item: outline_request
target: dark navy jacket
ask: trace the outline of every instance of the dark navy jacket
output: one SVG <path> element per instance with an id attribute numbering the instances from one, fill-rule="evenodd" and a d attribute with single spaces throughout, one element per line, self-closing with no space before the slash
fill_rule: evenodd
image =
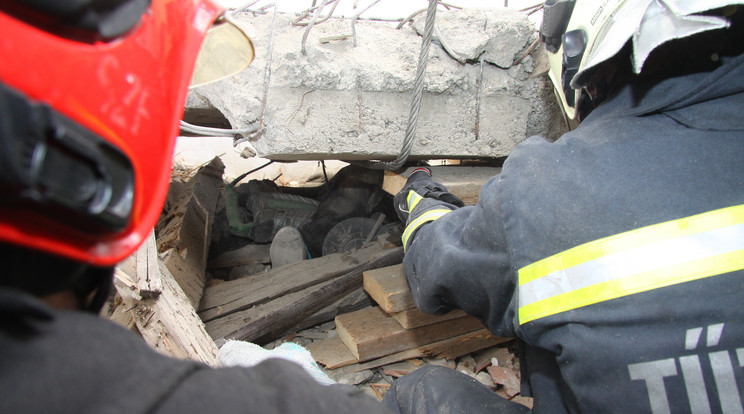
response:
<path id="1" fill-rule="evenodd" d="M 692 74 L 655 83 L 629 85 L 601 105 L 575 130 L 552 143 L 535 136 L 518 145 L 503 166 L 502 172 L 483 186 L 478 205 L 459 208 L 417 230 L 404 258 L 407 277 L 419 309 L 435 314 L 457 307 L 482 319 L 495 334 L 518 337 L 523 344 L 523 392 L 535 396 L 535 412 L 742 412 L 744 387 L 744 206 L 744 87 L 744 55 L 729 60 L 713 72 Z M 409 222 L 443 203 L 432 200 L 413 209 Z"/>
<path id="2" fill-rule="evenodd" d="M 80 312 L 52 310 L 33 298 L 18 291 L 0 289 L 0 414 L 57 413 L 133 414 L 144 413 L 338 413 L 342 412 L 369 413 L 386 412 L 383 406 L 360 390 L 350 386 L 338 385 L 324 386 L 312 379 L 299 365 L 281 359 L 270 359 L 252 368 L 212 368 L 197 362 L 173 359 L 155 352 L 141 339 L 120 326 L 96 316 Z"/>

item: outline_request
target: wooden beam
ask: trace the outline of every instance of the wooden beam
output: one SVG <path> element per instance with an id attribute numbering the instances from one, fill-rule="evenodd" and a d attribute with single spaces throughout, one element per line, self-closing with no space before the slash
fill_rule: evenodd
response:
<path id="1" fill-rule="evenodd" d="M 360 287 L 333 303 L 318 311 L 312 315 L 304 319 L 299 323 L 291 327 L 280 336 L 284 336 L 304 330 L 333 320 L 337 315 L 352 312 L 370 306 L 374 306 L 374 303 L 361 286 Z"/>
<path id="2" fill-rule="evenodd" d="M 481 187 L 491 178 L 500 173 L 501 169 L 496 167 L 441 166 L 427 167 L 432 170 L 432 179 L 437 182 L 445 185 L 450 192 L 461 199 L 467 205 L 473 205 L 477 204 Z M 393 195 L 397 194 L 404 186 L 414 167 L 411 167 L 400 173 L 385 171 L 383 186 L 383 190 Z"/>
<path id="3" fill-rule="evenodd" d="M 219 268 L 224 268 L 248 265 L 253 264 L 266 264 L 271 263 L 269 251 L 270 249 L 270 244 L 258 244 L 252 243 L 237 249 L 225 252 L 208 262 L 208 268 L 212 269 Z"/>
<path id="4" fill-rule="evenodd" d="M 199 312 L 203 320 L 207 322 L 268 302 L 290 293 L 296 292 L 344 274 L 358 268 L 370 269 L 369 264 L 373 257 L 382 253 L 382 249 L 376 242 L 371 245 L 348 254 L 336 253 L 312 259 L 297 262 L 262 273 L 222 283 L 206 289 Z"/>
<path id="5" fill-rule="evenodd" d="M 270 269 L 270 265 L 266 265 L 258 263 L 254 264 L 242 265 L 231 268 L 228 273 L 227 280 L 234 280 L 266 272 Z"/>
<path id="6" fill-rule="evenodd" d="M 228 339 L 237 339 L 260 343 L 265 343 L 275 339 L 291 327 L 362 286 L 362 273 L 370 268 L 383 267 L 400 262 L 403 256 L 402 247 L 385 251 L 371 257 L 365 262 L 356 262 L 356 265 L 345 273 L 304 287 L 300 290 L 290 290 L 283 293 L 277 291 L 272 294 L 272 299 L 246 309 L 230 313 L 207 322 L 206 329 L 219 344 Z M 234 282 L 225 282 L 217 286 L 227 285 Z M 293 264 L 281 267 L 286 270 Z M 281 280 L 276 280 L 275 284 L 282 284 Z M 293 275 L 297 279 L 302 275 Z"/>
<path id="7" fill-rule="evenodd" d="M 335 320 L 338 334 L 341 339 L 360 362 L 378 358 L 411 348 L 428 344 L 484 328 L 483 324 L 475 318 L 467 317 L 449 320 L 426 326 L 408 330 L 401 327 L 399 323 L 389 316 L 383 313 L 379 307 L 373 307 L 337 316 Z"/>

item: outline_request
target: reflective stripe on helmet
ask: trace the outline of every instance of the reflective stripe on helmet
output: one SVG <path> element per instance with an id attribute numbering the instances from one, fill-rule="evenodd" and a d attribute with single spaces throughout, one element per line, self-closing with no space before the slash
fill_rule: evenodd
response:
<path id="1" fill-rule="evenodd" d="M 519 270 L 519 320 L 521 324 L 552 315 L 609 300 L 664 287 L 744 269 L 744 204 L 641 228 L 584 244 L 531 264 Z"/>
<path id="2" fill-rule="evenodd" d="M 451 212 L 453 210 L 447 209 L 434 209 L 425 212 L 410 223 L 406 228 L 402 236 L 402 240 L 404 248 L 404 250 L 407 249 L 408 241 L 411 236 L 419 227 L 428 222 L 436 220 L 440 218 L 446 214 Z"/>

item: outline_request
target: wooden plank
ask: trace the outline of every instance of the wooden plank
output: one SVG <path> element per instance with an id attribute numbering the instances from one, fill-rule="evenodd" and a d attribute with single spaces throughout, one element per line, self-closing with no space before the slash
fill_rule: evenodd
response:
<path id="1" fill-rule="evenodd" d="M 411 348 L 427 344 L 483 328 L 483 324 L 475 318 L 467 317 L 449 320 L 426 326 L 408 330 L 403 328 L 400 324 L 377 307 L 373 307 L 337 316 L 335 320 L 338 335 L 360 362 L 378 358 Z"/>
<path id="2" fill-rule="evenodd" d="M 404 329 L 412 329 L 444 321 L 467 316 L 467 314 L 460 310 L 454 310 L 442 315 L 434 315 L 425 313 L 415 308 L 402 311 L 391 315 Z"/>
<path id="3" fill-rule="evenodd" d="M 204 291 L 206 276 L 206 262 L 211 236 L 211 228 L 220 191 L 223 185 L 222 176 L 225 164 L 216 156 L 210 163 L 201 168 L 183 185 L 176 186 L 181 192 L 174 202 L 168 202 L 168 212 L 157 224 L 158 252 L 172 251 L 170 259 L 165 262 L 172 275 L 183 288 L 194 308 L 198 306 Z"/>
<path id="4" fill-rule="evenodd" d="M 115 271 L 115 287 L 121 296 L 126 308 L 132 312 L 137 328 L 146 342 L 155 349 L 167 355 L 178 358 L 195 360 L 214 366 L 218 365 L 217 358 L 218 350 L 214 342 L 205 331 L 203 323 L 197 315 L 188 298 L 162 262 L 159 267 L 161 273 L 162 293 L 156 297 L 143 297 L 139 295 L 137 286 L 132 276 L 125 273 L 122 267 L 117 267 Z"/>
<path id="5" fill-rule="evenodd" d="M 384 311 L 389 314 L 404 328 L 411 329 L 448 320 L 466 316 L 464 312 L 458 310 L 450 312 L 444 315 L 433 315 L 425 313 L 417 309 L 407 283 L 403 265 L 401 264 L 385 268 L 372 270 L 364 273 L 364 285 L 365 289 L 380 307 Z"/>
<path id="6" fill-rule="evenodd" d="M 225 252 L 208 262 L 208 268 L 212 269 L 232 267 L 254 264 L 267 264 L 271 262 L 269 251 L 270 249 L 270 244 L 258 244 L 252 243 L 235 250 Z"/>
<path id="7" fill-rule="evenodd" d="M 492 177 L 500 173 L 501 169 L 496 167 L 443 166 L 434 166 L 430 167 L 432 173 L 432 179 L 437 182 L 445 185 L 450 192 L 458 197 L 467 205 L 473 205 L 477 204 L 481 187 Z M 389 171 L 385 171 L 383 186 L 383 190 L 393 195 L 397 194 L 404 186 L 411 172 L 416 167 L 410 167 L 401 173 L 397 173 Z"/>
<path id="8" fill-rule="evenodd" d="M 359 362 L 344 343 L 338 336 L 334 337 L 315 341 L 305 347 L 312 355 L 315 361 L 329 369 L 333 369 L 354 364 Z"/>
<path id="9" fill-rule="evenodd" d="M 206 323 L 207 332 L 220 344 L 226 339 L 235 339 L 261 343 L 265 343 L 275 339 L 288 329 L 337 300 L 362 286 L 362 273 L 370 268 L 387 266 L 402 261 L 403 256 L 402 247 L 385 251 L 379 255 L 371 257 L 366 263 L 362 263 L 346 273 L 298 291 L 277 295 L 274 299 L 241 311 L 231 313 Z M 285 269 L 293 265 L 288 265 L 281 268 Z M 231 283 L 226 281 L 219 286 Z"/>
<path id="10" fill-rule="evenodd" d="M 336 337 L 314 342 L 307 347 L 317 362 L 323 365 L 327 369 L 335 369 L 343 367 L 350 367 L 348 372 L 355 372 L 416 358 L 424 357 L 453 359 L 512 340 L 512 338 L 504 338 L 493 335 L 485 328 L 461 335 L 424 345 L 418 346 L 386 356 L 361 363 L 343 342 L 340 337 Z"/>
<path id="11" fill-rule="evenodd" d="M 397 313 L 409 309 L 415 308 L 415 304 L 408 285 L 405 274 L 403 264 L 393 266 L 369 271 L 364 273 L 364 288 L 381 308 L 388 313 Z"/>
<path id="12" fill-rule="evenodd" d="M 226 316 L 275 299 L 287 294 L 293 293 L 365 266 L 364 270 L 370 269 L 369 264 L 372 258 L 383 251 L 379 245 L 374 243 L 367 247 L 348 254 L 336 253 L 316 258 L 297 262 L 263 273 L 225 282 L 206 289 L 199 312 L 203 320 L 207 322 Z M 329 305 L 332 301 L 324 305 Z"/>

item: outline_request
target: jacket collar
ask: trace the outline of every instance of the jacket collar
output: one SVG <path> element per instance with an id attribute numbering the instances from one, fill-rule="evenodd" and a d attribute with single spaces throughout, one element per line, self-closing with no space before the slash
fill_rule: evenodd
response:
<path id="1" fill-rule="evenodd" d="M 736 130 L 744 130 L 744 119 L 740 112 L 744 104 L 744 53 L 735 57 L 724 59 L 723 64 L 713 71 L 690 74 L 661 80 L 637 82 L 627 85 L 592 112 L 584 122 L 590 122 L 608 117 L 636 117 L 658 113 L 670 113 L 684 119 L 691 119 L 692 127 L 701 127 L 695 123 L 708 119 L 703 129 L 709 129 L 714 122 L 718 127 L 711 129 Z"/>

